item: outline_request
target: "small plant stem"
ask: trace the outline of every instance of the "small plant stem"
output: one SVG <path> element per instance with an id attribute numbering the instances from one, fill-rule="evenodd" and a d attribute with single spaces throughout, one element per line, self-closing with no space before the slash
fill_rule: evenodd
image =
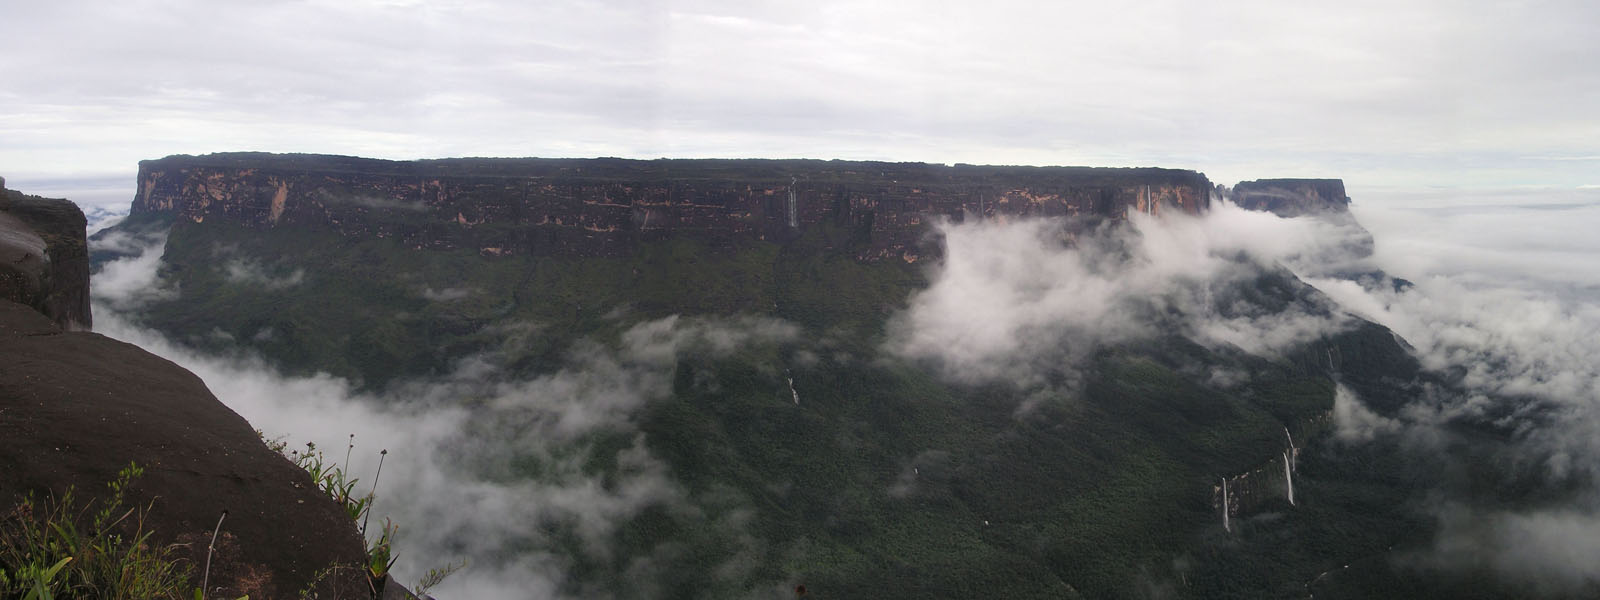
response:
<path id="1" fill-rule="evenodd" d="M 343 465 L 343 469 L 345 472 L 349 472 L 349 462 L 351 453 L 353 449 L 353 441 L 354 435 L 353 433 L 349 435 L 349 441 L 347 447 L 347 454 Z"/>
<path id="2" fill-rule="evenodd" d="M 362 519 L 361 532 L 364 537 L 367 529 L 368 520 L 370 517 L 372 503 L 375 502 L 375 492 L 381 472 L 384 460 L 387 454 L 386 448 L 380 452 L 380 462 L 374 476 L 372 489 L 369 493 L 369 501 Z"/>
<path id="3" fill-rule="evenodd" d="M 223 510 L 218 521 L 209 545 L 206 563 L 203 575 L 202 592 L 202 598 L 209 593 L 209 570 L 217 536 L 220 532 L 220 526 L 227 515 L 229 511 Z"/>

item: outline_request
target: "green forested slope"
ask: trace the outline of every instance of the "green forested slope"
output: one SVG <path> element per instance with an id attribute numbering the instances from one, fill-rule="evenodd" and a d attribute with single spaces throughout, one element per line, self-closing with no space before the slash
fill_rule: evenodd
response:
<path id="1" fill-rule="evenodd" d="M 1270 597 L 1300 594 L 1319 573 L 1413 538 L 1423 527 L 1403 507 L 1408 487 L 1402 468 L 1371 452 L 1311 440 L 1301 464 L 1300 507 L 1275 499 L 1226 534 L 1210 498 L 1217 478 L 1249 471 L 1283 451 L 1285 426 L 1312 439 L 1332 408 L 1335 371 L 1321 357 L 1340 347 L 1347 363 L 1383 365 L 1385 373 L 1342 373 L 1349 381 L 1377 389 L 1380 376 L 1415 376 L 1415 366 L 1384 329 L 1360 326 L 1282 360 L 1265 360 L 1234 349 L 1201 347 L 1174 330 L 1143 341 L 1100 348 L 1084 359 L 1063 358 L 1042 386 L 961 382 L 940 375 L 936 367 L 883 353 L 886 323 L 927 280 L 926 265 L 854 260 L 849 230 L 815 227 L 799 240 L 714 249 L 687 239 L 647 243 L 630 258 L 483 257 L 474 252 L 416 251 L 384 239 L 355 240 L 311 229 L 248 230 L 223 222 L 174 224 L 165 245 L 163 276 L 178 292 L 141 310 L 141 322 L 197 348 L 219 351 L 248 347 L 291 373 L 329 372 L 374 389 L 448 373 L 463 356 L 487 357 L 509 377 L 531 377 L 563 367 L 579 340 L 614 348 L 634 324 L 675 315 L 715 318 L 762 315 L 798 325 L 799 337 L 730 354 L 683 352 L 672 370 L 672 394 L 632 415 L 650 451 L 689 492 L 696 510 L 646 509 L 613 533 L 619 551 L 607 557 L 583 553 L 578 532 L 552 523 L 555 546 L 527 548 L 570 557 L 570 593 L 627 597 L 733 597 L 765 585 L 805 584 L 813 598 L 1119 597 Z M 1314 293 L 1285 272 L 1265 270 L 1237 295 L 1252 305 L 1281 309 Z M 596 472 L 621 469 L 632 438 L 601 432 L 585 438 L 586 468 Z M 530 454 L 496 477 L 538 479 L 548 458 Z M 1219 386 L 1198 365 L 1250 373 L 1243 385 Z"/>

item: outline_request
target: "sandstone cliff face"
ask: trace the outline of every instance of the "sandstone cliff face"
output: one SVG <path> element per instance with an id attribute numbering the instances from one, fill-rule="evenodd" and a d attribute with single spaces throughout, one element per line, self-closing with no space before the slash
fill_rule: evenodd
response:
<path id="1" fill-rule="evenodd" d="M 81 210 L 71 201 L 30 196 L 4 187 L 4 180 L 0 178 L 0 297 L 23 303 L 40 311 L 62 327 L 70 329 L 88 329 L 91 324 L 89 289 L 89 264 L 85 233 L 86 219 Z"/>
<path id="2" fill-rule="evenodd" d="M 227 219 L 262 228 L 284 225 L 330 228 L 346 236 L 394 238 L 415 249 L 474 249 L 485 255 L 615 256 L 628 253 L 639 241 L 686 234 L 721 244 L 749 238 L 780 241 L 822 224 L 852 228 L 863 244 L 859 259 L 917 259 L 918 244 L 935 218 L 1083 215 L 1122 218 L 1133 212 L 1179 211 L 1197 215 L 1209 206 L 1211 186 L 1202 173 L 1166 169 L 1038 168 L 825 161 L 553 159 L 458 159 L 400 162 L 330 156 L 239 153 L 142 161 L 133 213 L 170 212 L 188 220 Z"/>
<path id="3" fill-rule="evenodd" d="M 1219 516 L 1226 510 L 1226 517 L 1218 517 L 1228 521 L 1253 515 L 1280 502 L 1297 505 L 1292 492 L 1298 473 L 1298 465 L 1303 448 L 1295 445 L 1296 438 L 1303 441 L 1317 438 L 1329 429 L 1332 417 L 1330 411 L 1295 424 L 1296 436 L 1286 426 L 1284 430 L 1286 444 L 1279 453 L 1271 455 L 1266 461 L 1245 472 L 1226 476 L 1212 486 L 1210 502 L 1212 508 Z"/>

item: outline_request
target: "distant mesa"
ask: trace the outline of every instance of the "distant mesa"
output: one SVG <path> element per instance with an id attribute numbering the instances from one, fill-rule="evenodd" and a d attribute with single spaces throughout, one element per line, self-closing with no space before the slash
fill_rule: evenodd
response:
<path id="1" fill-rule="evenodd" d="M 473 249 L 486 256 L 617 256 L 630 254 L 641 242 L 685 235 L 716 245 L 733 246 L 745 238 L 784 242 L 820 225 L 853 231 L 852 246 L 861 260 L 917 259 L 929 225 L 938 219 L 1080 216 L 1123 218 L 1132 213 L 1203 212 L 1211 205 L 1212 185 L 1202 173 L 1179 169 L 988 166 L 806 160 L 671 160 L 486 158 L 392 161 L 325 155 L 231 153 L 200 156 L 181 155 L 141 162 L 133 214 L 167 213 L 192 222 L 220 219 L 258 229 L 289 225 L 333 230 L 347 237 L 389 237 L 412 249 Z"/>
<path id="2" fill-rule="evenodd" d="M 1350 200 L 1346 193 L 1342 179 L 1261 179 L 1238 183 L 1232 190 L 1232 202 L 1245 209 L 1271 212 L 1282 217 L 1296 217 L 1314 214 L 1347 212 Z"/>

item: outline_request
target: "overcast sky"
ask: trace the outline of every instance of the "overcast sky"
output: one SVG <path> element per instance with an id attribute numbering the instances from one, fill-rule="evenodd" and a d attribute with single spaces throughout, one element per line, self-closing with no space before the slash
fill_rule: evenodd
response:
<path id="1" fill-rule="evenodd" d="M 1333 2 L 1135 0 L 1122 2 L 658 2 L 326 0 L 0 1 L 0 173 L 18 190 L 126 206 L 138 160 L 174 154 L 243 150 L 334 153 L 398 159 L 457 156 L 788 157 L 1114 166 L 1153 165 L 1200 169 L 1220 183 L 1274 176 L 1343 176 L 1353 191 L 1438 187 L 1600 186 L 1600 2 L 1574 1 L 1349 1 Z"/>

